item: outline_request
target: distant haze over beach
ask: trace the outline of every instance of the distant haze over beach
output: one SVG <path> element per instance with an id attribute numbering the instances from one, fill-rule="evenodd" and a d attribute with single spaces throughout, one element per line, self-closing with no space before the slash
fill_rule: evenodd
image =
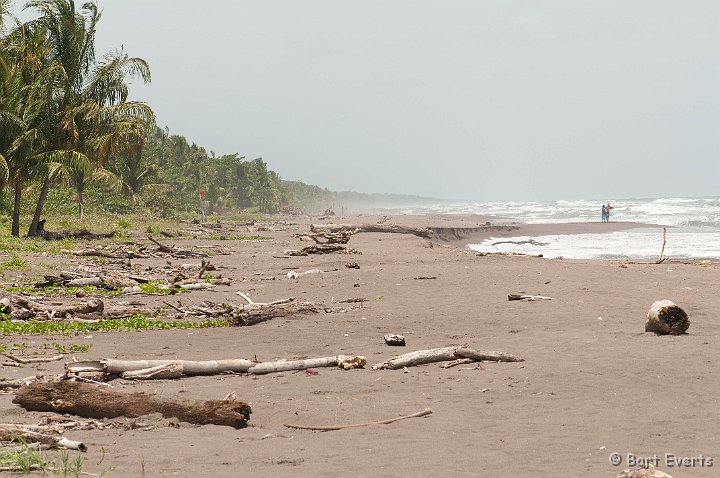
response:
<path id="1" fill-rule="evenodd" d="M 720 159 L 720 52 L 717 35 L 720 20 L 720 2 L 709 0 L 689 2 L 657 1 L 505 1 L 501 2 L 397 0 L 276 2 L 161 0 L 99 1 L 104 13 L 97 36 L 98 55 L 120 46 L 151 63 L 153 81 L 150 86 L 132 85 L 132 97 L 146 101 L 156 110 L 159 124 L 219 154 L 238 152 L 250 159 L 261 156 L 283 177 L 337 190 L 404 194 L 482 201 L 644 197 L 717 196 Z M 25 3 L 15 0 L 16 12 Z"/>

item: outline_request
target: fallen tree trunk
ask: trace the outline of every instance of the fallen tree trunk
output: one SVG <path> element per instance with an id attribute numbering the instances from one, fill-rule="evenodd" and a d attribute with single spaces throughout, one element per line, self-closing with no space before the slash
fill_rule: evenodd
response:
<path id="1" fill-rule="evenodd" d="M 216 375 L 228 372 L 243 373 L 247 372 L 250 367 L 254 366 L 256 362 L 244 359 L 234 359 L 199 361 L 175 360 L 128 360 L 106 359 L 105 360 L 69 362 L 65 367 L 67 372 L 71 373 L 88 372 L 100 372 L 117 375 L 127 372 L 149 369 L 155 367 L 177 364 L 182 368 L 182 372 L 184 376 Z"/>
<path id="2" fill-rule="evenodd" d="M 38 443 L 50 446 L 74 450 L 78 450 L 84 452 L 88 450 L 84 443 L 66 438 L 66 437 L 52 435 L 26 429 L 19 425 L 13 425 L 5 424 L 0 426 L 0 441 L 17 441 L 28 444 L 31 443 Z"/>
<path id="3" fill-rule="evenodd" d="M 211 424 L 242 428 L 246 427 L 251 413 L 250 405 L 234 400 L 200 400 L 190 403 L 161 399 L 141 393 L 121 393 L 78 382 L 65 381 L 54 383 L 34 383 L 19 389 L 13 402 L 30 411 L 65 413 L 96 419 L 122 417 L 135 418 L 154 413 L 160 413 L 166 418 L 176 418 L 181 421 L 202 425 Z"/>
<path id="4" fill-rule="evenodd" d="M 235 307 L 229 320 L 231 325 L 240 326 L 249 326 L 275 318 L 288 316 L 298 314 L 317 313 L 318 311 L 314 304 L 309 302 L 297 301 L 292 297 L 268 303 L 258 303 L 254 302 L 246 295 L 239 292 L 237 293 L 246 300 L 248 304 Z"/>
<path id="5" fill-rule="evenodd" d="M 70 314 L 102 313 L 104 309 L 104 304 L 101 300 L 93 299 L 77 305 L 59 306 L 42 304 L 21 296 L 10 296 L 11 307 L 14 311 L 19 308 L 37 312 L 45 312 L 56 318 L 63 318 Z"/>
<path id="6" fill-rule="evenodd" d="M 311 224 L 310 228 L 313 233 L 339 233 L 343 232 L 354 231 L 353 233 L 366 232 L 387 233 L 410 234 L 429 239 L 433 234 L 431 230 L 426 228 L 416 228 L 404 226 L 388 224 L 363 224 L 359 225 L 341 224 Z"/>
<path id="7" fill-rule="evenodd" d="M 277 372 L 297 370 L 304 370 L 310 368 L 338 366 L 346 370 L 353 368 L 361 368 L 366 364 L 366 360 L 364 356 L 353 357 L 340 355 L 341 356 L 327 357 L 290 361 L 269 362 L 259 363 L 248 369 L 248 373 L 257 375 Z"/>
<path id="8" fill-rule="evenodd" d="M 479 352 L 471 348 L 460 346 L 448 347 L 416 351 L 394 357 L 386 361 L 374 365 L 372 369 L 397 369 L 419 365 L 438 362 L 451 361 L 464 358 L 470 359 L 477 362 L 481 361 L 520 362 L 525 360 L 520 357 L 500 352 Z"/>
<path id="9" fill-rule="evenodd" d="M 686 312 L 671 301 L 667 300 L 660 300 L 653 303 L 648 313 L 645 328 L 645 332 L 653 332 L 659 335 L 680 335 L 686 333 L 689 327 L 689 319 Z"/>

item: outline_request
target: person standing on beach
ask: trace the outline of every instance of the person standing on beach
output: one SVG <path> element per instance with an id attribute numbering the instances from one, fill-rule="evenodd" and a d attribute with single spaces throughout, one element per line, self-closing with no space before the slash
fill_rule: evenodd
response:
<path id="1" fill-rule="evenodd" d="M 605 204 L 603 204 L 601 210 L 601 222 L 606 222 L 606 217 L 607 219 L 608 212 L 607 208 Z"/>
<path id="2" fill-rule="evenodd" d="M 613 208 L 614 209 L 610 204 L 610 202 L 609 201 L 606 207 L 605 205 L 606 214 L 605 212 L 606 221 L 604 222 L 609 222 L 610 212 Z"/>

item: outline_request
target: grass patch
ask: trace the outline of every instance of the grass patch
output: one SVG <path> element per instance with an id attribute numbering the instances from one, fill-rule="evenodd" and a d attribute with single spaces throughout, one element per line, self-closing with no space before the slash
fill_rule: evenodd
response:
<path id="1" fill-rule="evenodd" d="M 8 292 L 13 293 L 21 293 L 35 295 L 75 295 L 78 291 L 82 290 L 88 295 L 118 296 L 122 294 L 120 290 L 110 290 L 93 286 L 53 286 L 38 288 L 28 285 L 24 286 L 10 287 L 4 289 Z"/>
<path id="2" fill-rule="evenodd" d="M 164 282 L 156 281 L 150 281 L 146 283 L 142 283 L 138 284 L 138 285 L 143 292 L 147 293 L 170 294 L 178 292 L 176 288 L 167 286 L 169 285 Z"/>
<path id="3" fill-rule="evenodd" d="M 193 322 L 187 321 L 168 321 L 156 320 L 143 315 L 135 315 L 127 318 L 102 320 L 95 323 L 61 322 L 43 322 L 29 321 L 13 322 L 5 320 L 0 322 L 0 333 L 5 335 L 18 334 L 33 334 L 46 335 L 61 334 L 65 335 L 85 333 L 92 331 L 107 331 L 114 330 L 125 331 L 149 329 L 186 329 L 220 327 L 226 327 L 230 325 L 229 321 L 225 319 L 216 319 Z"/>
<path id="4" fill-rule="evenodd" d="M 36 449 L 24 443 L 20 443 L 20 449 L 0 449 L 0 466 L 8 468 L 23 473 L 28 474 L 32 471 L 41 471 L 44 473 L 49 469 L 50 463 L 44 452 Z"/>
<path id="5" fill-rule="evenodd" d="M 23 259 L 15 254 L 12 254 L 9 259 L 1 263 L 0 264 L 0 270 L 14 269 L 18 268 L 22 268 L 28 264 L 27 260 Z"/>

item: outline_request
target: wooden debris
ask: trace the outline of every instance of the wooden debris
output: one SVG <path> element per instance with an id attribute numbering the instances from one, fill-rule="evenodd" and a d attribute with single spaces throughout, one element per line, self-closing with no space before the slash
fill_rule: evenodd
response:
<path id="1" fill-rule="evenodd" d="M 32 376 L 21 379 L 10 380 L 4 379 L 5 378 L 0 379 L 0 390 L 20 388 L 33 382 L 42 379 L 42 375 L 35 375 L 37 376 Z"/>
<path id="2" fill-rule="evenodd" d="M 168 254 L 175 258 L 202 257 L 207 257 L 207 254 L 200 252 L 189 250 L 182 249 L 174 246 L 170 247 L 162 244 L 151 236 L 148 235 L 148 239 L 152 242 L 158 246 L 158 252 L 160 252 Z"/>
<path id="3" fill-rule="evenodd" d="M 513 244 L 517 245 L 528 244 L 536 246 L 547 246 L 548 244 L 549 243 L 538 242 L 531 238 L 531 239 L 527 240 L 517 241 L 498 241 L 490 245 L 494 246 L 502 244 Z"/>
<path id="4" fill-rule="evenodd" d="M 543 254 L 531 254 L 512 252 L 475 252 L 474 254 L 481 257 L 486 256 L 516 256 L 535 257 L 540 258 L 544 257 Z"/>
<path id="5" fill-rule="evenodd" d="M 360 269 L 360 267 L 357 262 L 349 262 L 345 264 L 346 269 L 347 268 L 356 269 Z"/>
<path id="6" fill-rule="evenodd" d="M 387 345 L 394 346 L 405 346 L 406 344 L 404 336 L 397 334 L 387 334 L 385 335 L 384 336 L 384 340 Z"/>
<path id="7" fill-rule="evenodd" d="M 335 252 L 338 252 L 346 254 L 359 254 L 358 251 L 344 244 L 318 244 L 316 245 L 308 246 L 298 250 L 288 250 L 284 253 L 290 256 L 305 256 L 311 254 L 327 254 Z"/>
<path id="8" fill-rule="evenodd" d="M 232 314 L 229 320 L 232 325 L 239 326 L 248 326 L 252 325 L 279 317 L 284 317 L 299 314 L 317 313 L 318 311 L 315 305 L 309 302 L 299 301 L 292 297 L 267 303 L 260 303 L 254 302 L 246 295 L 238 291 L 237 294 L 244 298 L 249 304 L 233 307 Z"/>
<path id="9" fill-rule="evenodd" d="M 529 301 L 552 300 L 555 300 L 551 297 L 536 295 L 512 294 L 508 294 L 508 301 L 518 301 L 522 300 Z"/>
<path id="10" fill-rule="evenodd" d="M 618 473 L 617 478 L 672 478 L 672 476 L 666 473 L 656 469 L 653 465 L 649 465 L 647 468 L 643 467 L 639 467 L 635 469 L 626 469 Z"/>
<path id="11" fill-rule="evenodd" d="M 434 280 L 438 278 L 435 276 L 417 276 L 419 277 L 414 277 L 414 280 Z"/>
<path id="12" fill-rule="evenodd" d="M 653 332 L 659 335 L 680 335 L 686 333 L 690 325 L 688 316 L 686 312 L 671 301 L 667 300 L 660 300 L 653 303 L 647 315 L 647 321 L 645 327 L 645 332 Z"/>
<path id="13" fill-rule="evenodd" d="M 199 361 L 175 360 L 128 360 L 107 359 L 95 361 L 79 361 L 67 363 L 65 367 L 67 373 L 72 374 L 83 372 L 99 372 L 114 375 L 119 375 L 124 373 L 174 365 L 180 368 L 183 376 L 216 375 L 229 372 L 244 373 L 256 363 L 252 361 L 243 359 L 234 359 Z"/>
<path id="14" fill-rule="evenodd" d="M 329 232 L 309 233 L 297 234 L 294 236 L 301 239 L 308 238 L 312 240 L 317 244 L 347 244 L 352 236 L 359 231 L 356 228 L 351 230 L 344 230 L 336 232 Z"/>
<path id="15" fill-rule="evenodd" d="M 259 363 L 248 369 L 248 373 L 257 375 L 278 372 L 296 370 L 305 370 L 310 368 L 327 367 L 333 367 L 338 366 L 346 370 L 354 368 L 363 368 L 366 364 L 366 358 L 363 356 L 349 356 L 339 355 L 339 356 L 290 361 L 267 362 Z"/>
<path id="16" fill-rule="evenodd" d="M 361 297 L 355 297 L 351 298 L 344 298 L 339 300 L 338 303 L 360 303 L 367 302 L 369 299 Z"/>
<path id="17" fill-rule="evenodd" d="M 65 381 L 54 383 L 34 383 L 19 389 L 13 402 L 30 411 L 66 413 L 88 418 L 113 418 L 122 416 L 134 418 L 154 413 L 160 413 L 165 417 L 196 424 L 211 424 L 242 428 L 246 427 L 251 413 L 249 405 L 239 401 L 208 400 L 189 403 L 157 398 L 143 393 L 121 393 L 78 382 Z"/>
<path id="18" fill-rule="evenodd" d="M 484 361 L 503 362 L 520 362 L 525 360 L 520 357 L 500 352 L 479 352 L 471 348 L 460 346 L 446 347 L 412 352 L 392 358 L 386 361 L 374 365 L 372 369 L 398 369 L 430 363 L 438 362 L 453 361 L 462 358 L 466 358 L 471 359 L 476 362 Z"/>
<path id="19" fill-rule="evenodd" d="M 663 239 L 661 251 L 658 259 L 655 263 L 659 264 L 665 261 L 667 259 L 663 257 L 666 244 L 666 236 L 667 230 L 666 232 L 666 227 L 663 227 Z"/>
<path id="20" fill-rule="evenodd" d="M 339 233 L 345 231 L 353 231 L 353 234 L 363 232 L 410 234 L 429 239 L 433 236 L 432 230 L 425 228 L 416 228 L 390 224 L 364 224 L 360 225 L 340 224 L 313 224 L 309 227 L 313 233 Z"/>
<path id="21" fill-rule="evenodd" d="M 423 411 L 409 415 L 394 418 L 385 420 L 367 422 L 354 424 L 344 425 L 323 426 L 321 425 L 306 425 L 284 424 L 285 427 L 296 429 L 323 431 L 331 431 L 349 428 L 355 428 L 368 426 L 372 425 L 389 424 L 402 420 L 426 416 L 432 413 L 432 409 L 425 409 Z"/>
<path id="22" fill-rule="evenodd" d="M 3 354 L 9 359 L 21 364 L 44 363 L 49 362 L 58 361 L 64 358 L 64 355 L 61 354 L 50 357 L 34 357 L 28 358 L 18 357 L 14 355 L 8 354 Z"/>
<path id="23" fill-rule="evenodd" d="M 84 443 L 66 438 L 67 437 L 58 436 L 31 430 L 21 425 L 3 424 L 0 427 L 0 441 L 19 441 L 26 444 L 33 443 L 38 443 L 57 448 L 62 448 L 74 450 L 78 450 L 84 452 L 88 450 Z"/>

